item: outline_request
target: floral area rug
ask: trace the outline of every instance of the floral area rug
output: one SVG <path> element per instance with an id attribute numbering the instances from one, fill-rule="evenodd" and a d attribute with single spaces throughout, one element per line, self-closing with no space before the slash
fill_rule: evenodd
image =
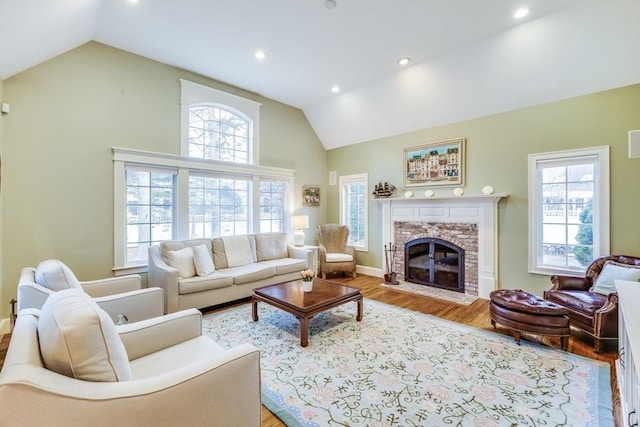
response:
<path id="1" fill-rule="evenodd" d="M 316 316 L 310 322 L 308 348 L 300 347 L 300 323 L 294 316 L 263 303 L 258 303 L 259 321 L 252 322 L 250 303 L 206 316 L 203 322 L 204 333 L 222 345 L 232 347 L 245 342 L 254 344 L 261 351 L 262 402 L 288 426 L 484 426 L 613 426 L 613 418 L 609 364 L 523 341 L 519 347 L 510 337 L 474 328 L 371 300 L 364 299 L 364 320 L 355 321 L 356 303 L 349 303 Z"/>

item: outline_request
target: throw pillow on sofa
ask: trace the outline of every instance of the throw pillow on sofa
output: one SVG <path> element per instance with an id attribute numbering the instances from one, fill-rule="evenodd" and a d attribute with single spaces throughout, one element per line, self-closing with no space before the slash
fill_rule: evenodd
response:
<path id="1" fill-rule="evenodd" d="M 190 278 L 196 276 L 196 270 L 194 262 L 194 253 L 192 247 L 186 247 L 182 249 L 167 252 L 168 261 L 169 265 L 177 269 L 179 278 Z"/>
<path id="2" fill-rule="evenodd" d="M 604 265 L 602 270 L 598 276 L 592 290 L 592 292 L 598 293 L 604 295 L 617 291 L 615 285 L 615 279 L 639 282 L 640 280 L 640 266 L 619 263 L 609 260 Z"/>
<path id="3" fill-rule="evenodd" d="M 87 381 L 102 382 L 128 381 L 132 379 L 127 353 L 110 316 L 104 311 L 87 295 L 82 290 L 72 289 L 53 293 L 45 302 L 40 313 L 37 327 L 41 356 L 46 368 L 63 375 Z"/>
<path id="4" fill-rule="evenodd" d="M 200 245 L 196 246 L 193 246 L 193 259 L 197 276 L 207 276 L 211 274 L 215 271 L 215 266 L 211 255 L 209 251 L 205 245 Z"/>
<path id="5" fill-rule="evenodd" d="M 257 258 L 258 261 L 264 261 L 284 258 L 288 258 L 287 241 L 287 235 L 284 233 L 267 233 L 263 234 L 255 234 Z"/>

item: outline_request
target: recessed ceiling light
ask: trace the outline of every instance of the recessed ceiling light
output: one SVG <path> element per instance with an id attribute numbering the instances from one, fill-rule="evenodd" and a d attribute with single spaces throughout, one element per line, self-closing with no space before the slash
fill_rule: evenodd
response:
<path id="1" fill-rule="evenodd" d="M 407 57 L 402 57 L 397 60 L 397 63 L 402 66 L 409 64 L 411 61 L 411 59 Z"/>
<path id="2" fill-rule="evenodd" d="M 514 18 L 519 19 L 524 17 L 529 13 L 529 9 L 525 8 L 519 8 L 514 14 Z"/>
<path id="3" fill-rule="evenodd" d="M 327 9 L 333 9 L 335 8 L 337 4 L 335 0 L 324 0 L 324 4 Z"/>
<path id="4" fill-rule="evenodd" d="M 338 93 L 340 92 L 340 88 L 338 86 L 334 86 L 331 88 L 331 92 L 334 93 Z"/>
<path id="5" fill-rule="evenodd" d="M 266 58 L 266 53 L 262 50 L 257 50 L 254 54 L 255 58 L 259 60 L 262 60 Z"/>

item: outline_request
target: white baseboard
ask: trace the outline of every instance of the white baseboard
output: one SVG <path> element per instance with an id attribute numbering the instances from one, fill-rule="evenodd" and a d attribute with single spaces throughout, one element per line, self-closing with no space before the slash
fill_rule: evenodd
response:
<path id="1" fill-rule="evenodd" d="M 0 334 L 6 334 L 11 332 L 11 326 L 10 319 L 8 318 L 3 318 L 5 319 L 0 319 Z"/>
<path id="2" fill-rule="evenodd" d="M 356 272 L 362 274 L 368 275 L 370 276 L 383 278 L 384 274 L 382 270 L 382 269 L 364 266 L 357 265 L 356 268 Z"/>

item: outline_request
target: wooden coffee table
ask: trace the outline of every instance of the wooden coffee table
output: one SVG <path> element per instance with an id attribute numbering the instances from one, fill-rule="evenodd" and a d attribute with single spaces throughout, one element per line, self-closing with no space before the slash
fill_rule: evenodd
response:
<path id="1" fill-rule="evenodd" d="M 354 288 L 337 283 L 317 278 L 313 279 L 313 290 L 309 292 L 302 292 L 302 280 L 297 280 L 255 289 L 252 298 L 252 317 L 254 321 L 258 321 L 257 302 L 261 301 L 276 307 L 297 317 L 301 323 L 301 346 L 305 348 L 308 344 L 308 322 L 310 318 L 317 314 L 351 301 L 357 301 L 357 313 L 356 320 L 361 322 L 363 315 L 363 297 L 359 289 Z"/>

